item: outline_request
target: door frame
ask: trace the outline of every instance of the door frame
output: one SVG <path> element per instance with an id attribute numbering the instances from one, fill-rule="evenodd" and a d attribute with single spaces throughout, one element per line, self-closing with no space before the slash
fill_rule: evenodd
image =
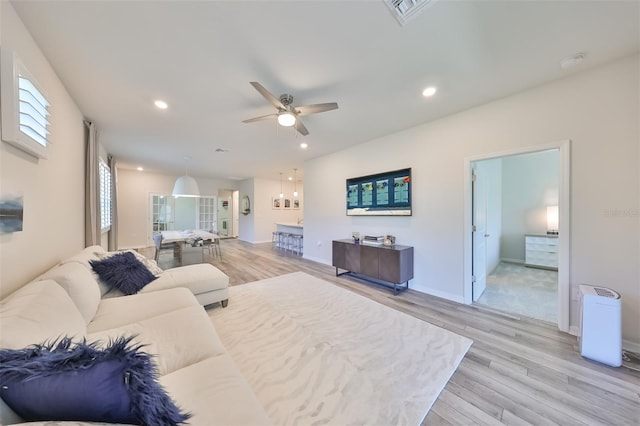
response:
<path id="1" fill-rule="evenodd" d="M 559 153 L 559 176 L 558 189 L 559 227 L 561 231 L 558 236 L 559 251 L 558 280 L 558 330 L 569 333 L 570 329 L 570 237 L 571 233 L 570 220 L 570 139 L 561 141 L 521 148 L 517 148 L 505 151 L 469 157 L 464 158 L 464 257 L 463 274 L 464 282 L 463 295 L 465 304 L 472 304 L 472 198 L 471 173 L 472 163 L 476 161 L 544 151 L 558 149 Z"/>

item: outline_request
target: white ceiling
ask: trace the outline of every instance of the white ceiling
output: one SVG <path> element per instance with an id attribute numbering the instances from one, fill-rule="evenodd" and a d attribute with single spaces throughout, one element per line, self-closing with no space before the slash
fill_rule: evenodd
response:
<path id="1" fill-rule="evenodd" d="M 11 2 L 85 116 L 96 123 L 101 134 L 101 143 L 126 167 L 183 174 L 187 155 L 190 175 L 227 178 L 260 177 L 278 179 L 280 171 L 289 174 L 297 167 L 301 176 L 304 161 L 473 107 L 638 52 L 639 46 L 639 1 L 438 1 L 404 27 L 399 25 L 382 0 L 342 1 L 26 1 Z M 276 96 L 290 92 L 298 105 L 337 101 L 340 109 L 303 118 L 310 135 L 304 137 L 269 120 L 245 125 L 241 120 L 276 112 L 248 82 L 257 80 Z M 561 70 L 560 59 L 584 51 L 587 58 L 576 68 Z M 439 87 L 435 97 L 428 99 L 421 96 L 421 90 L 430 84 Z M 167 111 L 156 110 L 152 102 L 159 97 L 170 104 Z M 302 140 L 309 144 L 307 151 L 298 148 Z M 216 154 L 217 147 L 230 151 Z"/>

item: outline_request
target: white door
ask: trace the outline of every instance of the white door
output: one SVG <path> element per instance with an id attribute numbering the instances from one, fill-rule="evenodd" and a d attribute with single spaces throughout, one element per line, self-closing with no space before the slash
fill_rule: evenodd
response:
<path id="1" fill-rule="evenodd" d="M 472 256 L 472 299 L 475 303 L 486 289 L 486 276 L 487 248 L 486 239 L 489 235 L 487 233 L 487 195 L 486 180 L 476 163 L 472 169 L 472 243 L 473 247 Z"/>
<path id="2" fill-rule="evenodd" d="M 150 231 L 147 237 L 148 243 L 153 244 L 153 233 L 155 232 L 174 229 L 175 221 L 174 211 L 175 205 L 173 197 L 167 195 L 155 194 L 151 193 L 149 196 L 150 207 L 149 226 Z"/>

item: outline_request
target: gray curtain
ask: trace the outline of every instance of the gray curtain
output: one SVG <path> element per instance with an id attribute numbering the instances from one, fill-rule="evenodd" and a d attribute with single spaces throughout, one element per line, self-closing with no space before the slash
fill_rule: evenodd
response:
<path id="1" fill-rule="evenodd" d="M 101 244 L 100 210 L 99 199 L 99 179 L 98 172 L 99 150 L 97 140 L 97 130 L 95 125 L 89 121 L 85 121 L 85 141 L 86 151 L 85 174 L 85 247 Z"/>
<path id="2" fill-rule="evenodd" d="M 108 160 L 111 173 L 111 210 L 112 212 L 111 217 L 112 221 L 110 230 L 108 236 L 108 251 L 116 251 L 118 248 L 118 211 L 117 198 L 118 200 L 117 191 L 117 174 L 116 159 L 111 155 L 109 155 Z"/>

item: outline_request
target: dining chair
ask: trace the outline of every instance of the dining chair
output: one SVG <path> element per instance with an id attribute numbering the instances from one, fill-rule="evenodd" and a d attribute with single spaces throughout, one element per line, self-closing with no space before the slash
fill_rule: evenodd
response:
<path id="1" fill-rule="evenodd" d="M 179 262 L 182 262 L 181 244 L 177 242 L 166 243 L 162 243 L 163 238 L 162 234 L 157 232 L 153 234 L 153 236 L 155 247 L 155 255 L 154 257 L 157 263 L 161 250 L 172 250 L 174 257 L 178 258 Z"/>
<path id="2" fill-rule="evenodd" d="M 203 240 L 203 250 L 208 250 L 209 254 L 213 255 L 215 250 L 215 252 L 220 258 L 221 259 L 222 257 L 221 252 L 220 239 L 219 237 L 215 237 L 215 238 Z"/>

